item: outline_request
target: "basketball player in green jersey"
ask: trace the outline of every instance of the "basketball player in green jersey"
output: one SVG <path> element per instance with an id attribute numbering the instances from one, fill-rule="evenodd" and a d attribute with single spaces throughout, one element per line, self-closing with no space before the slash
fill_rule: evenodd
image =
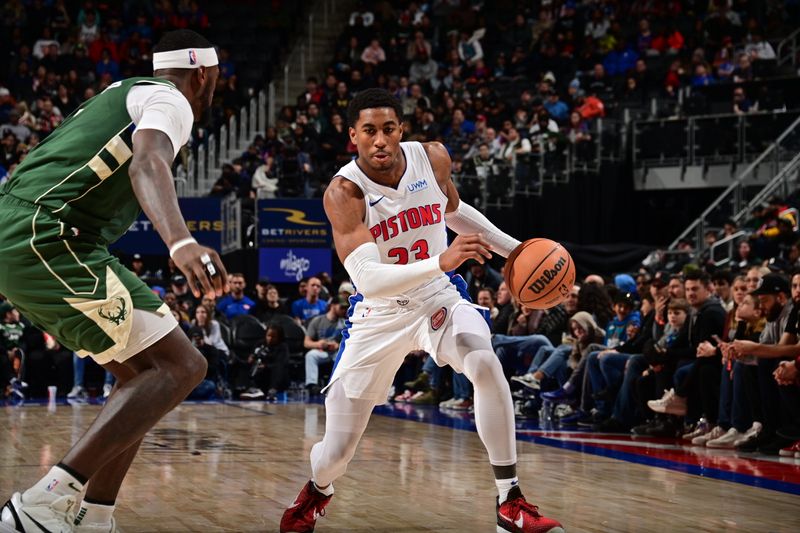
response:
<path id="1" fill-rule="evenodd" d="M 82 105 L 29 154 L 0 192 L 0 290 L 30 321 L 82 356 L 90 356 L 116 376 L 117 382 L 110 398 L 85 434 L 47 475 L 23 493 L 15 493 L 0 511 L 0 532 L 112 532 L 117 529 L 112 516 L 118 491 L 145 434 L 205 377 L 206 362 L 177 325 L 168 308 L 132 273 L 107 251 L 107 246 L 124 234 L 143 209 L 167 246 L 174 261 L 187 278 L 196 296 L 221 296 L 227 289 L 227 275 L 215 251 L 196 244 L 181 216 L 170 169 L 180 147 L 188 141 L 192 125 L 210 107 L 219 70 L 216 52 L 206 39 L 188 29 L 167 33 L 153 50 L 154 77 L 130 79 L 115 83 Z M 86 489 L 80 508 L 75 503 Z"/>

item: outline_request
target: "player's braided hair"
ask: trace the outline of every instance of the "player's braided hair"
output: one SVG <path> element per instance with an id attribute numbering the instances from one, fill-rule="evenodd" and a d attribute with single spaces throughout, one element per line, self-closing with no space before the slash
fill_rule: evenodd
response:
<path id="1" fill-rule="evenodd" d="M 349 104 L 347 110 L 347 118 L 349 126 L 354 127 L 360 115 L 361 110 L 365 109 L 389 107 L 393 109 L 397 115 L 398 121 L 402 121 L 403 112 L 399 100 L 384 89 L 376 88 L 369 88 L 358 93 Z"/>

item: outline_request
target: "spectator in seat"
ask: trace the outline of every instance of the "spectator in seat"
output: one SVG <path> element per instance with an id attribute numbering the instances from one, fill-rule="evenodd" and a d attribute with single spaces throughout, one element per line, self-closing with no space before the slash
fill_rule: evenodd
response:
<path id="1" fill-rule="evenodd" d="M 268 324 L 275 315 L 289 315 L 290 311 L 286 305 L 281 301 L 279 291 L 274 285 L 270 284 L 268 279 L 263 278 L 258 281 L 256 288 L 257 295 L 255 306 L 252 313 L 260 322 Z"/>
<path id="2" fill-rule="evenodd" d="M 694 313 L 685 330 L 686 340 L 678 346 L 679 342 L 665 352 L 664 369 L 659 373 L 658 388 L 663 388 L 664 393 L 661 399 L 649 401 L 648 405 L 654 412 L 680 416 L 687 415 L 687 399 L 690 393 L 696 398 L 705 400 L 702 405 L 694 406 L 693 415 L 696 421 L 702 413 L 711 425 L 716 425 L 718 412 L 719 377 L 721 366 L 721 358 L 716 354 L 709 355 L 698 353 L 698 348 L 703 341 L 715 342 L 714 336 L 720 337 L 724 330 L 726 313 L 719 301 L 712 293 L 710 279 L 707 274 L 700 271 L 692 271 L 686 274 L 684 286 L 687 300 L 694 309 Z M 652 431 L 662 436 L 674 436 L 679 429 L 677 421 L 671 418 L 661 419 L 663 426 Z M 716 392 L 717 401 L 708 401 L 711 395 L 699 393 L 704 390 Z M 667 391 L 670 382 L 674 385 Z"/>
<path id="3" fill-rule="evenodd" d="M 277 325 L 269 325 L 265 333 L 265 341 L 256 348 L 253 354 L 248 357 L 248 363 L 251 367 L 250 374 L 251 385 L 248 390 L 239 396 L 243 399 L 257 399 L 264 398 L 269 401 L 276 401 L 278 393 L 286 390 L 288 379 L 288 365 L 290 354 L 283 329 Z"/>
<path id="4" fill-rule="evenodd" d="M 320 299 L 320 293 L 322 289 L 322 284 L 320 278 L 313 277 L 308 279 L 305 289 L 305 296 L 297 300 L 292 303 L 291 313 L 296 322 L 303 326 L 307 325 L 311 319 L 321 314 L 325 314 L 329 307 L 327 302 Z"/>
<path id="5" fill-rule="evenodd" d="M 761 60 L 776 60 L 776 54 L 770 43 L 764 40 L 760 31 L 756 31 L 752 33 L 752 41 L 745 46 L 745 53 L 750 55 L 750 56 L 754 61 Z"/>
<path id="6" fill-rule="evenodd" d="M 221 313 L 229 320 L 239 315 L 250 314 L 255 305 L 254 301 L 245 295 L 246 281 L 243 273 L 231 273 L 228 278 L 230 289 L 230 293 L 219 300 L 216 306 L 217 311 Z"/>
<path id="7" fill-rule="evenodd" d="M 751 244 L 748 240 L 742 240 L 738 245 L 732 263 L 735 269 L 744 270 L 748 268 L 758 264 L 762 261 L 754 255 Z"/>
<path id="8" fill-rule="evenodd" d="M 360 57 L 365 64 L 376 66 L 386 61 L 386 54 L 383 48 L 382 48 L 378 39 L 372 39 L 369 45 L 365 48 Z"/>
<path id="9" fill-rule="evenodd" d="M 718 270 L 710 277 L 714 287 L 714 294 L 719 298 L 722 305 L 726 312 L 732 311 L 734 304 L 732 289 L 733 276 L 729 270 Z"/>
<path id="10" fill-rule="evenodd" d="M 747 97 L 743 87 L 736 87 L 733 92 L 733 112 L 740 115 L 758 111 L 758 102 L 754 103 Z"/>
<path id="11" fill-rule="evenodd" d="M 791 287 L 783 275 L 770 273 L 763 276 L 758 288 L 750 294 L 757 296 L 767 320 L 767 325 L 762 333 L 758 343 L 746 340 L 736 340 L 731 343 L 729 350 L 730 357 L 738 360 L 750 356 L 755 356 L 758 361 L 758 387 L 761 397 L 762 420 L 763 428 L 758 435 L 737 447 L 738 451 L 757 451 L 769 455 L 777 455 L 782 448 L 792 445 L 794 441 L 797 407 L 797 397 L 793 392 L 778 385 L 775 380 L 774 375 L 780 366 L 781 360 L 789 360 L 797 357 L 800 334 L 800 326 L 798 322 L 800 314 L 800 274 L 793 275 Z"/>
<path id="12" fill-rule="evenodd" d="M 193 310 L 197 302 L 194 296 L 189 289 L 186 278 L 181 274 L 177 274 L 172 277 L 170 285 L 170 291 L 175 295 L 178 306 L 188 313 Z"/>
<path id="13" fill-rule="evenodd" d="M 308 324 L 307 331 L 304 341 L 304 347 L 309 350 L 305 356 L 305 379 L 306 387 L 312 395 L 319 394 L 319 366 L 324 363 L 333 361 L 339 349 L 342 332 L 345 326 L 344 321 L 347 311 L 348 305 L 347 301 L 335 300 L 327 306 L 327 313 L 314 317 Z"/>
<path id="14" fill-rule="evenodd" d="M 224 356 L 219 350 L 205 341 L 206 336 L 203 328 L 195 326 L 190 328 L 187 334 L 195 347 L 207 361 L 207 370 L 205 378 L 201 381 L 189 395 L 187 399 L 194 400 L 208 400 L 214 397 L 217 391 L 217 384 L 219 381 L 219 370 L 221 362 Z"/>
<path id="15" fill-rule="evenodd" d="M 198 305 L 194 311 L 194 317 L 192 321 L 193 328 L 198 328 L 204 333 L 204 343 L 214 347 L 226 356 L 229 354 L 229 349 L 222 338 L 221 329 L 219 322 L 211 317 L 211 311 L 206 307 L 202 305 Z"/>
<path id="16" fill-rule="evenodd" d="M 544 103 L 544 107 L 547 111 L 550 117 L 551 117 L 560 124 L 566 123 L 569 115 L 569 108 L 564 102 L 560 101 L 558 93 L 555 89 L 551 89 L 547 95 L 547 99 Z"/>
<path id="17" fill-rule="evenodd" d="M 488 287 L 494 290 L 498 290 L 500 285 L 503 281 L 502 275 L 488 264 L 482 264 L 473 260 L 468 262 L 468 271 L 464 274 L 464 279 L 468 287 L 468 292 L 472 301 L 476 301 L 477 297 L 478 291 L 485 287 Z"/>

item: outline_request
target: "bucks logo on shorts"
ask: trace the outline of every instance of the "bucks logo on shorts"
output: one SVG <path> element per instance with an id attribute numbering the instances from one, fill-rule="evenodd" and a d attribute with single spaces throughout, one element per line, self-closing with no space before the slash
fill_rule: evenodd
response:
<path id="1" fill-rule="evenodd" d="M 116 325 L 120 325 L 125 319 L 128 313 L 125 299 L 121 297 L 115 297 L 112 301 L 103 306 L 98 309 L 98 315 L 102 318 L 114 323 Z"/>

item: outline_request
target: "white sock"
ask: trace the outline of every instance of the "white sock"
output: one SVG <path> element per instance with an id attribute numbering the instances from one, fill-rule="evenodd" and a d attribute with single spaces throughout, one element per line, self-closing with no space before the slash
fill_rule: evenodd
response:
<path id="1" fill-rule="evenodd" d="M 515 487 L 518 486 L 518 477 L 514 476 L 516 477 L 505 479 L 495 479 L 499 494 L 499 501 L 501 504 L 507 500 L 509 492 Z"/>
<path id="2" fill-rule="evenodd" d="M 81 507 L 75 519 L 74 525 L 78 525 L 82 523 L 89 524 L 110 524 L 115 509 L 115 505 L 107 505 L 91 503 L 84 501 L 81 503 Z"/>
<path id="3" fill-rule="evenodd" d="M 58 466 L 53 466 L 45 476 L 32 487 L 23 493 L 23 502 L 31 504 L 49 503 L 63 496 L 68 495 L 77 496 L 83 489 L 83 484 L 70 474 Z"/>
<path id="4" fill-rule="evenodd" d="M 320 487 L 315 483 L 314 484 L 314 488 L 319 492 L 325 496 L 330 496 L 335 493 L 334 492 L 334 488 L 332 483 L 330 484 L 326 487 L 324 489 Z"/>

